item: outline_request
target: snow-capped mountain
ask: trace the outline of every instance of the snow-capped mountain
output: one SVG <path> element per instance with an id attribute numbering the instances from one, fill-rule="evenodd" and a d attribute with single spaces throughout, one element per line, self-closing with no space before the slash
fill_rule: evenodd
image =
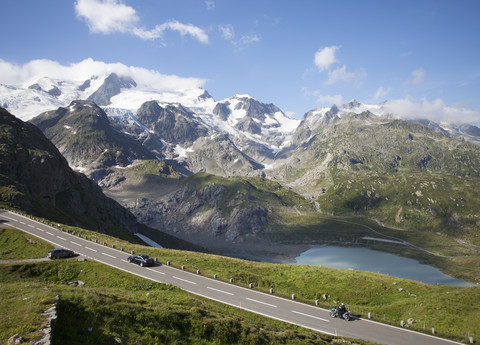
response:
<path id="1" fill-rule="evenodd" d="M 167 88 L 154 83 L 138 82 L 130 75 L 122 75 L 115 73 L 95 75 L 83 80 L 64 80 L 45 77 L 28 81 L 21 85 L 0 85 L 0 105 L 21 119 L 28 120 L 41 113 L 67 107 L 75 100 L 91 100 L 103 109 L 116 130 L 129 135 L 142 143 L 159 158 L 174 161 L 190 172 L 205 171 L 223 175 L 240 174 L 260 175 L 263 168 L 273 167 L 277 156 L 284 149 L 290 149 L 309 141 L 318 130 L 350 113 L 360 114 L 366 112 L 385 117 L 397 117 L 391 110 L 388 102 L 372 105 L 362 104 L 354 100 L 340 106 L 322 107 L 308 111 L 301 120 L 288 118 L 276 105 L 263 103 L 247 95 L 236 95 L 217 102 L 207 91 L 201 88 Z M 478 142 L 480 135 L 477 127 L 442 123 L 438 124 L 430 121 L 427 125 L 433 130 L 445 132 L 452 136 Z"/>
<path id="2" fill-rule="evenodd" d="M 56 80 L 46 77 L 25 84 L 21 86 L 0 85 L 0 105 L 23 120 L 26 121 L 42 112 L 68 106 L 74 100 L 89 100 L 104 108 L 108 115 L 121 116 L 127 114 L 135 114 L 146 101 L 157 101 L 163 104 L 176 103 L 188 108 L 199 116 L 205 124 L 215 129 L 246 140 L 251 140 L 272 149 L 278 150 L 281 145 L 278 137 L 292 133 L 301 121 L 288 118 L 280 109 L 272 104 L 264 104 L 247 95 L 236 95 L 227 99 L 217 102 L 210 96 L 206 90 L 200 88 L 190 89 L 167 90 L 151 85 L 139 85 L 130 77 L 112 73 L 105 76 L 94 76 L 86 80 Z"/>
<path id="3" fill-rule="evenodd" d="M 28 82 L 21 86 L 0 85 L 0 105 L 23 120 L 29 120 L 40 113 L 66 107 L 74 100 L 90 100 L 103 108 L 109 117 L 119 126 L 128 126 L 130 132 L 136 126 L 135 132 L 144 131 L 143 137 L 151 136 L 153 130 L 137 118 L 145 102 L 155 102 L 163 109 L 176 109 L 177 114 L 189 112 L 192 120 L 209 129 L 208 136 L 221 134 L 226 136 L 236 148 L 249 156 L 253 164 L 268 163 L 281 149 L 289 145 L 291 137 L 301 120 L 289 119 L 279 108 L 272 104 L 265 104 L 247 95 L 236 95 L 218 102 L 203 88 L 193 88 L 172 90 L 152 85 L 140 84 L 128 76 L 122 76 L 114 73 L 108 75 L 94 76 L 86 80 L 56 80 L 46 77 Z M 171 142 L 171 135 L 164 135 L 162 139 L 171 149 L 172 153 L 181 152 L 183 157 L 191 152 L 194 141 L 180 142 Z M 159 112 L 151 116 L 160 116 Z"/>
<path id="4" fill-rule="evenodd" d="M 102 85 L 103 80 L 94 76 L 89 79 L 80 81 L 68 80 L 60 80 L 44 77 L 38 80 L 32 81 L 20 86 L 0 85 L 0 106 L 6 109 L 20 119 L 27 121 L 42 112 L 58 109 L 58 107 L 66 106 L 74 100 L 86 99 Z"/>

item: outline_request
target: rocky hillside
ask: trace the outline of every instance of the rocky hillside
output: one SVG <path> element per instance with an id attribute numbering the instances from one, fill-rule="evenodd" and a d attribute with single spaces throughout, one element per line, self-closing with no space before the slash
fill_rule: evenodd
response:
<path id="1" fill-rule="evenodd" d="M 89 167 L 88 173 L 117 200 L 127 207 L 142 220 L 172 233 L 200 235 L 238 241 L 261 231 L 267 231 L 278 220 L 264 203 L 249 206 L 248 212 L 231 209 L 228 216 L 219 216 L 215 206 L 199 218 L 203 221 L 192 226 L 192 205 L 207 205 L 213 201 L 201 193 L 175 183 L 177 190 L 161 189 L 151 198 L 138 195 L 133 199 L 124 197 L 118 191 L 123 188 L 129 193 L 132 183 L 146 191 L 151 180 L 136 176 L 132 177 L 124 168 L 133 162 L 132 156 L 140 161 L 150 154 L 164 159 L 163 166 L 158 169 L 165 176 L 179 176 L 175 171 L 188 175 L 203 171 L 222 176 L 265 176 L 286 186 L 315 203 L 319 212 L 338 215 L 351 214 L 373 217 L 388 225 L 403 228 L 432 224 L 443 231 L 468 237 L 478 230 L 476 214 L 473 208 L 477 203 L 473 195 L 467 207 L 451 208 L 452 200 L 460 200 L 465 190 L 477 183 L 480 173 L 480 147 L 468 141 L 459 140 L 429 123 L 407 121 L 374 114 L 368 110 L 358 114 L 351 111 L 362 107 L 358 102 L 352 102 L 341 107 L 321 108 L 308 112 L 286 146 L 269 159 L 268 169 L 251 157 L 268 156 L 274 151 L 256 141 L 222 133 L 208 125 L 197 113 L 179 104 L 148 101 L 141 106 L 135 115 L 121 116 L 98 116 L 101 110 L 92 103 L 77 109 L 82 102 L 74 102 L 68 109 L 44 114 L 34 119 L 54 142 L 60 138 L 57 145 L 73 166 L 82 152 L 88 153 L 82 164 Z M 235 103 L 217 103 L 215 114 L 234 127 L 239 126 L 253 137 L 257 131 L 253 124 L 268 118 L 265 111 L 276 111 L 275 106 L 259 104 L 248 98 L 239 97 Z M 75 118 L 78 124 L 91 123 L 90 118 L 102 121 L 103 127 L 130 140 L 111 149 L 111 140 L 102 135 L 97 142 L 82 140 L 91 136 L 87 129 L 73 147 L 74 155 L 59 143 L 70 140 L 71 123 L 51 120 L 60 118 L 60 114 L 69 114 L 64 119 Z M 439 177 L 435 190 L 417 187 Z M 235 230 L 235 222 L 248 224 L 247 230 Z M 271 134 L 281 125 L 268 119 L 271 124 Z M 243 126 L 245 116 L 253 121 L 251 126 Z M 417 195 L 421 194 L 425 201 L 418 208 Z M 116 152 L 115 159 L 108 160 L 109 153 Z M 179 193 L 175 197 L 165 196 L 170 193 Z M 260 132 L 265 135 L 267 129 L 263 126 Z M 142 148 L 131 153 L 133 146 Z M 402 184 L 404 193 L 397 190 Z M 272 140 L 281 138 L 272 134 Z M 243 112 L 244 117 L 239 117 L 238 112 Z M 439 190 L 450 190 L 442 194 Z"/>
<path id="2" fill-rule="evenodd" d="M 215 174 L 224 178 L 223 186 L 238 177 L 261 178 L 265 176 L 309 200 L 320 214 L 366 216 L 395 227 L 405 229 L 420 227 L 427 230 L 457 235 L 465 239 L 475 238 L 480 228 L 477 213 L 478 200 L 470 190 L 477 190 L 480 171 L 479 128 L 471 125 L 437 123 L 423 120 L 405 121 L 388 112 L 387 102 L 369 106 L 355 101 L 328 108 L 318 108 L 307 112 L 302 121 L 290 119 L 275 105 L 261 102 L 247 95 L 236 95 L 217 102 L 204 90 L 164 90 L 151 85 L 143 85 L 126 76 L 111 74 L 91 78 L 84 81 L 61 81 L 45 78 L 24 88 L 0 86 L 0 101 L 14 109 L 38 109 L 31 105 L 37 103 L 57 110 L 44 113 L 33 120 L 55 144 L 77 171 L 83 171 L 119 201 L 125 204 L 142 219 L 157 222 L 159 227 L 183 231 L 187 234 L 202 233 L 236 241 L 270 228 L 278 219 L 262 197 L 258 196 L 259 203 L 229 208 L 228 214 L 219 215 L 217 194 L 182 185 L 180 175 L 189 176 L 201 173 Z M 149 184 L 159 175 L 166 180 L 154 194 L 144 197 L 152 188 Z M 249 224 L 248 229 L 235 230 L 233 214 Z M 153 170 L 140 175 L 131 171 L 146 164 L 156 166 Z M 204 205 L 209 211 L 197 217 L 192 205 Z M 89 100 L 64 104 L 67 99 L 89 99 L 98 102 L 101 107 Z M 145 163 L 157 160 L 155 164 Z"/>
<path id="3" fill-rule="evenodd" d="M 436 130 L 419 122 L 410 122 L 377 116 L 368 111 L 360 114 L 350 114 L 339 116 L 334 111 L 308 113 L 294 135 L 297 146 L 291 148 L 267 175 L 282 181 L 317 203 L 318 209 L 325 213 L 339 215 L 350 214 L 365 215 L 377 219 L 383 223 L 400 228 L 433 231 L 476 240 L 480 227 L 480 219 L 476 210 L 480 205 L 476 192 L 480 189 L 480 147 L 472 143 L 451 138 L 446 132 Z"/>
<path id="4" fill-rule="evenodd" d="M 129 177 L 124 182 L 108 190 L 109 195 L 122 200 L 122 204 L 134 213 L 141 222 L 179 237 L 202 242 L 215 241 L 235 243 L 243 241 L 274 229 L 280 214 L 286 210 L 298 210 L 314 212 L 312 204 L 297 194 L 284 188 L 278 183 L 259 177 L 236 177 L 226 178 L 204 173 L 198 173 L 183 179 L 173 178 L 158 171 L 154 172 L 143 165 L 138 165 L 121 172 Z M 147 169 L 150 171 L 147 180 L 134 184 L 127 182 L 141 179 Z"/>
<path id="5" fill-rule="evenodd" d="M 450 137 L 447 133 L 435 131 L 419 122 L 410 122 L 378 116 L 368 111 L 359 114 L 351 113 L 341 117 L 330 110 L 321 114 L 314 112 L 308 113 L 294 134 L 294 144 L 275 165 L 279 168 L 273 170 L 274 174 L 294 186 L 310 186 L 320 179 L 327 180 L 328 175 L 336 171 L 354 174 L 361 171 L 388 174 L 406 172 L 419 172 L 436 173 L 464 177 L 480 177 L 480 146 L 468 142 L 460 141 Z"/>
<path id="6" fill-rule="evenodd" d="M 155 158 L 154 154 L 144 147 L 134 138 L 112 127 L 104 111 L 92 101 L 74 101 L 66 108 L 61 108 L 41 114 L 30 121 L 43 131 L 46 137 L 52 141 L 73 168 L 79 171 L 86 171 L 90 172 L 114 166 L 127 166 L 137 159 L 150 159 Z"/>
<path id="7" fill-rule="evenodd" d="M 37 127 L 32 124 L 21 121 L 0 107 L 0 198 L 2 204 L 19 208 L 37 216 L 43 217 L 54 221 L 83 227 L 133 241 L 136 239 L 131 235 L 136 232 L 143 232 L 145 226 L 139 223 L 133 215 L 115 201 L 105 196 L 99 186 L 84 175 L 73 171 L 58 150 L 43 134 Z M 174 247 L 193 248 L 189 243 L 164 236 L 165 240 Z"/>

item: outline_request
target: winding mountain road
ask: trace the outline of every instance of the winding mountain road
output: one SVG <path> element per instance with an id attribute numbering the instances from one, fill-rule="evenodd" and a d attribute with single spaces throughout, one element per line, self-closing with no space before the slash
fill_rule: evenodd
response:
<path id="1" fill-rule="evenodd" d="M 355 319 L 349 322 L 339 319 L 332 319 L 329 315 L 329 310 L 264 293 L 188 272 L 165 265 L 157 265 L 153 267 L 142 267 L 126 262 L 129 254 L 121 251 L 62 231 L 20 215 L 0 209 L 0 221 L 3 226 L 15 228 L 47 241 L 55 246 L 73 250 L 80 255 L 123 271 L 154 281 L 174 285 L 188 292 L 274 319 L 286 322 L 326 334 L 362 339 L 381 344 L 402 345 L 419 344 L 461 344 L 456 342 L 425 334 L 364 319 Z"/>

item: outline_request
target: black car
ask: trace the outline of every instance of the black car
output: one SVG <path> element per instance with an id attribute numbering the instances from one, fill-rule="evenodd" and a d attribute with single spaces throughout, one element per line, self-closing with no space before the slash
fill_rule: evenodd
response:
<path id="1" fill-rule="evenodd" d="M 154 264 L 154 260 L 147 255 L 145 254 L 142 254 L 138 255 L 132 255 L 126 260 L 129 262 L 138 264 L 143 267 L 144 266 L 151 266 Z"/>
<path id="2" fill-rule="evenodd" d="M 51 250 L 47 253 L 47 257 L 51 259 L 63 258 L 68 257 L 72 257 L 74 256 L 74 252 L 70 250 L 66 249 L 64 249 L 58 248 L 60 249 L 55 249 Z"/>

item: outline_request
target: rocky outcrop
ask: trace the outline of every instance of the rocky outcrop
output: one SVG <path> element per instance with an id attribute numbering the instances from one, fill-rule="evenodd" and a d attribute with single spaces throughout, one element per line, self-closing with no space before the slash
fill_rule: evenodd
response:
<path id="1" fill-rule="evenodd" d="M 56 302 L 52 306 L 52 307 L 45 311 L 42 315 L 46 318 L 47 322 L 47 326 L 40 331 L 44 334 L 41 339 L 32 343 L 35 345 L 49 345 L 53 344 L 53 334 L 55 326 L 57 319 L 57 314 L 58 308 L 61 302 L 60 296 L 56 296 Z"/>
<path id="2" fill-rule="evenodd" d="M 0 184 L 3 188 L 0 195 L 1 200 L 8 202 L 33 214 L 63 223 L 82 226 L 99 231 L 116 233 L 120 235 L 127 230 L 135 233 L 138 225 L 134 216 L 113 200 L 105 196 L 99 186 L 82 174 L 76 173 L 69 167 L 67 162 L 57 149 L 43 134 L 39 129 L 32 124 L 24 122 L 16 118 L 5 110 L 0 108 Z"/>
<path id="3" fill-rule="evenodd" d="M 71 166 L 92 176 L 92 171 L 114 166 L 126 166 L 136 159 L 152 159 L 156 157 L 132 137 L 117 130 L 112 126 L 105 112 L 92 101 L 74 101 L 66 108 L 61 108 L 41 114 L 30 121 L 42 130 L 45 135 L 51 140 L 67 160 Z"/>
<path id="4" fill-rule="evenodd" d="M 144 103 L 137 112 L 136 117 L 143 125 L 158 135 L 164 140 L 169 143 L 184 145 L 191 145 L 197 138 L 208 135 L 208 129 L 200 120 L 196 118 L 195 114 L 186 108 L 179 104 L 169 104 L 165 106 L 161 106 L 157 101 L 150 101 Z"/>
<path id="5" fill-rule="evenodd" d="M 267 231 L 269 227 L 267 219 L 268 212 L 265 207 L 258 205 L 243 205 L 244 200 L 232 200 L 225 206 L 227 189 L 220 185 L 210 185 L 202 189 L 197 189 L 189 184 L 178 190 L 169 194 L 157 201 L 146 198 L 142 198 L 125 205 L 143 222 L 156 224 L 162 231 L 173 234 L 182 238 L 187 238 L 192 235 L 231 242 L 241 242 L 246 238 L 263 231 Z"/>
<path id="6" fill-rule="evenodd" d="M 46 326 L 40 330 L 41 335 L 42 334 L 40 339 L 30 341 L 29 344 L 34 345 L 53 345 L 53 333 L 57 319 L 57 311 L 61 301 L 60 297 L 57 294 L 56 300 L 52 307 L 46 310 L 42 315 L 46 320 Z M 23 338 L 18 334 L 16 334 L 7 340 L 7 345 L 15 345 L 22 344 L 26 343 Z"/>

